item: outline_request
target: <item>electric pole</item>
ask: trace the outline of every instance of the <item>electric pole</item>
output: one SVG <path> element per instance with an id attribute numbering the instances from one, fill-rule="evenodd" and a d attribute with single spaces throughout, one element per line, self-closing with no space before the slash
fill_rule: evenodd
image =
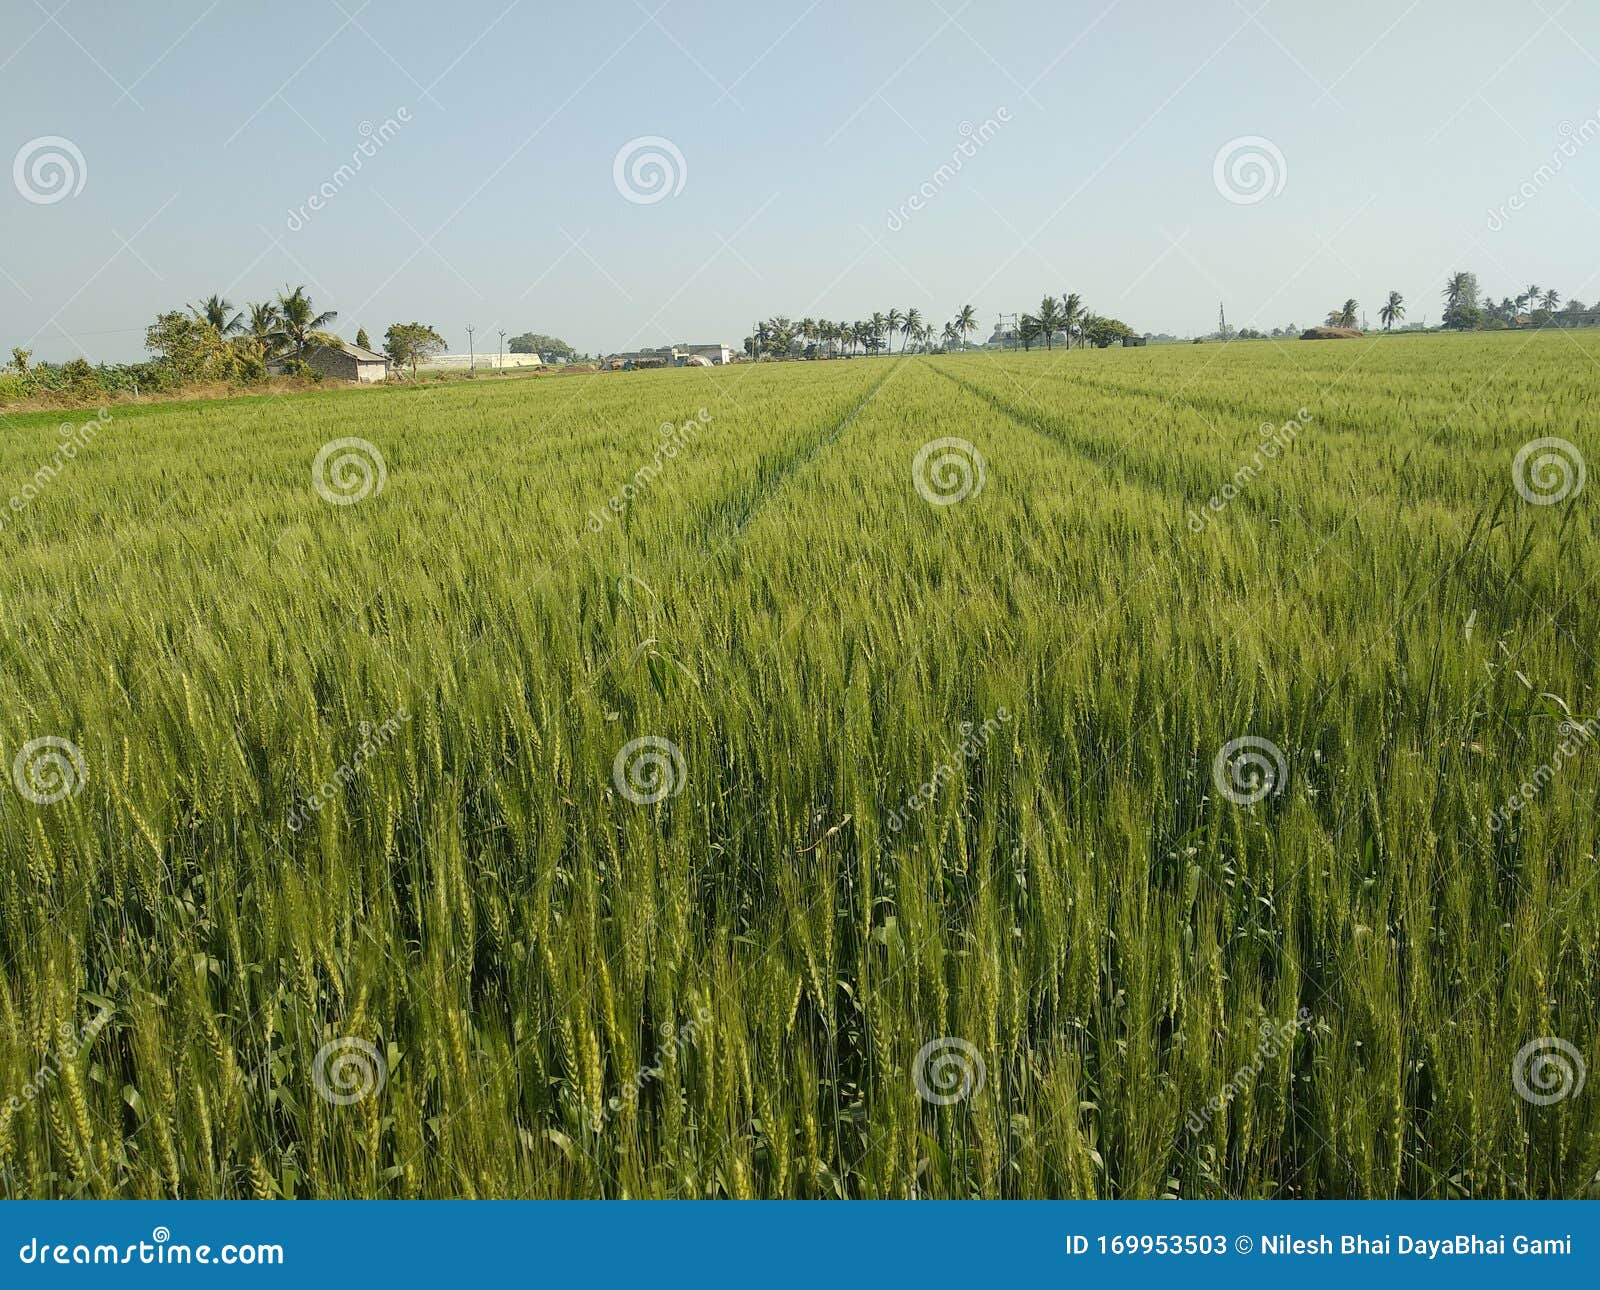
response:
<path id="1" fill-rule="evenodd" d="M 500 347 L 497 362 L 497 368 L 503 369 L 504 344 L 506 333 L 503 328 L 498 330 L 498 334 L 500 342 Z"/>
<path id="2" fill-rule="evenodd" d="M 473 335 L 475 330 L 475 326 L 470 324 L 466 326 L 466 330 L 469 337 L 469 372 L 475 372 L 475 352 L 473 342 Z"/>

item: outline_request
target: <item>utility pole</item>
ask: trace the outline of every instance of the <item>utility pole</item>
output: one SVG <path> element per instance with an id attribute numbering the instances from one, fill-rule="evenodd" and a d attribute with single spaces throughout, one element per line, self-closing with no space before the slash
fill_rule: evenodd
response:
<path id="1" fill-rule="evenodd" d="M 1219 339 L 1226 341 L 1228 338 L 1228 332 L 1223 305 L 1219 301 Z"/>
<path id="2" fill-rule="evenodd" d="M 1009 317 L 1015 332 L 1019 327 L 1019 319 L 1016 313 L 1009 314 L 1001 313 L 997 315 L 997 333 L 1001 335 L 1003 347 L 1015 348 L 1016 341 L 1014 336 L 1009 346 L 1005 346 L 1004 331 L 1006 321 Z"/>
<path id="3" fill-rule="evenodd" d="M 475 372 L 475 352 L 473 342 L 473 335 L 475 330 L 475 326 L 470 324 L 466 326 L 466 330 L 469 337 L 469 372 Z"/>
<path id="4" fill-rule="evenodd" d="M 500 347 L 497 362 L 497 368 L 503 369 L 504 344 L 506 333 L 502 327 L 498 332 L 500 343 Z"/>

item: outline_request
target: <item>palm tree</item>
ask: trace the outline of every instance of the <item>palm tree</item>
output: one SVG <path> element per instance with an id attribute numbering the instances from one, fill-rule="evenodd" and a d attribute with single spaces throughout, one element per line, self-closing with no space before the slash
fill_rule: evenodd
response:
<path id="1" fill-rule="evenodd" d="M 314 333 L 320 331 L 337 318 L 337 312 L 331 310 L 316 314 L 303 286 L 299 286 L 287 295 L 280 294 L 277 304 L 280 317 L 276 337 L 283 345 L 293 349 L 296 359 L 302 358 L 307 344 Z"/>
<path id="2" fill-rule="evenodd" d="M 1380 310 L 1380 319 L 1386 331 L 1391 330 L 1394 323 L 1403 319 L 1405 315 L 1405 306 L 1403 296 L 1397 290 L 1390 290 L 1385 304 Z"/>
<path id="3" fill-rule="evenodd" d="M 1359 308 L 1358 302 L 1353 298 L 1348 298 L 1339 312 L 1339 321 L 1337 325 L 1343 328 L 1355 328 L 1357 324 L 1357 315 Z"/>
<path id="4" fill-rule="evenodd" d="M 1036 326 L 1039 334 L 1043 335 L 1047 345 L 1047 350 L 1053 349 L 1053 337 L 1056 331 L 1063 329 L 1064 313 L 1053 296 L 1048 295 L 1042 299 L 1038 312 L 1032 319 Z"/>
<path id="5" fill-rule="evenodd" d="M 904 353 L 907 341 L 917 335 L 921 326 L 921 313 L 916 307 L 910 307 L 903 316 L 901 329 L 903 338 L 902 343 L 902 354 Z"/>
<path id="6" fill-rule="evenodd" d="M 270 301 L 248 305 L 248 320 L 244 325 L 245 333 L 254 344 L 263 359 L 271 356 L 277 347 L 280 322 L 277 306 Z"/>
<path id="7" fill-rule="evenodd" d="M 948 322 L 942 326 L 941 339 L 946 352 L 959 341 L 959 333 L 954 322 Z"/>
<path id="8" fill-rule="evenodd" d="M 1525 304 L 1532 307 L 1537 307 L 1541 294 L 1541 289 L 1538 285 L 1534 284 L 1528 286 L 1523 296 L 1519 298 L 1519 305 Z"/>
<path id="9" fill-rule="evenodd" d="M 1549 312 L 1554 313 L 1559 306 L 1561 298 L 1559 292 L 1553 288 L 1546 291 L 1542 298 L 1542 305 Z"/>
<path id="10" fill-rule="evenodd" d="M 1448 309 L 1453 309 L 1466 303 L 1470 274 L 1464 271 L 1457 271 L 1451 275 L 1442 294 Z"/>
<path id="11" fill-rule="evenodd" d="M 1066 333 L 1068 349 L 1070 349 L 1073 336 L 1081 327 L 1086 312 L 1080 293 L 1070 292 L 1063 296 L 1061 314 L 1061 328 Z"/>
<path id="12" fill-rule="evenodd" d="M 875 351 L 881 343 L 881 339 L 887 329 L 887 320 L 882 312 L 875 311 L 869 321 L 872 333 L 872 341 L 870 348 Z"/>
<path id="13" fill-rule="evenodd" d="M 974 308 L 969 304 L 963 306 L 954 320 L 954 324 L 963 345 L 967 335 L 979 328 Z"/>
<path id="14" fill-rule="evenodd" d="M 235 312 L 232 303 L 214 293 L 198 306 L 189 306 L 191 314 L 198 320 L 205 321 L 215 328 L 220 335 L 227 336 L 238 332 L 243 326 L 243 313 Z"/>
<path id="15" fill-rule="evenodd" d="M 902 330 L 906 316 L 897 308 L 892 307 L 888 312 L 885 319 L 888 337 L 891 344 L 887 347 L 892 351 L 892 337 Z"/>

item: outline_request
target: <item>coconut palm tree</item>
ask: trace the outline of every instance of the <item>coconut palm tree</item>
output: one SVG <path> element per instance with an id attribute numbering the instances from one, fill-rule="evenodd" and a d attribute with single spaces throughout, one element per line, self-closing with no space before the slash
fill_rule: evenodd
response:
<path id="1" fill-rule="evenodd" d="M 905 351 L 906 345 L 909 340 L 916 337 L 921 327 L 921 313 L 916 307 L 910 307 L 903 316 L 901 325 L 902 337 L 902 355 Z"/>
<path id="2" fill-rule="evenodd" d="M 959 342 L 960 335 L 954 322 L 947 322 L 943 326 L 940 336 L 943 346 L 946 352 L 953 346 Z"/>
<path id="3" fill-rule="evenodd" d="M 887 329 L 887 321 L 884 314 L 880 311 L 875 311 L 869 320 L 869 325 L 871 329 L 871 339 L 868 347 L 875 352 L 880 346 L 884 335 Z"/>
<path id="4" fill-rule="evenodd" d="M 1380 319 L 1386 331 L 1391 330 L 1394 323 L 1403 319 L 1405 315 L 1404 297 L 1397 290 L 1391 290 L 1388 295 L 1387 301 L 1380 309 Z"/>
<path id="5" fill-rule="evenodd" d="M 1353 298 L 1348 298 L 1339 312 L 1339 320 L 1337 325 L 1343 328 L 1355 328 L 1357 324 L 1357 318 L 1359 307 L 1358 302 Z"/>
<path id="6" fill-rule="evenodd" d="M 1554 313 L 1559 306 L 1561 298 L 1559 292 L 1552 288 L 1544 292 L 1541 303 L 1547 311 Z"/>
<path id="7" fill-rule="evenodd" d="M 965 344 L 966 336 L 979 328 L 974 307 L 969 304 L 963 306 L 953 321 L 961 343 Z"/>
<path id="8" fill-rule="evenodd" d="M 1541 289 L 1536 283 L 1527 287 L 1525 291 L 1518 299 L 1519 308 L 1529 308 L 1537 306 L 1541 295 Z"/>
<path id="9" fill-rule="evenodd" d="M 280 322 L 277 306 L 270 301 L 248 305 L 248 319 L 243 328 L 250 341 L 254 344 L 263 359 L 271 357 L 277 348 Z"/>
<path id="10" fill-rule="evenodd" d="M 897 308 L 891 308 L 885 318 L 887 337 L 890 343 L 885 347 L 892 352 L 892 337 L 902 330 L 905 319 L 905 315 Z"/>
<path id="11" fill-rule="evenodd" d="M 316 312 L 302 285 L 287 294 L 280 294 L 277 303 L 279 318 L 276 338 L 282 346 L 293 349 L 295 358 L 302 358 L 306 347 L 313 334 L 324 329 L 338 317 L 336 311 Z"/>
<path id="12" fill-rule="evenodd" d="M 1063 295 L 1061 307 L 1061 328 L 1067 336 L 1067 345 L 1070 350 L 1073 337 L 1079 332 L 1086 312 L 1081 295 L 1076 292 L 1070 292 Z"/>
<path id="13" fill-rule="evenodd" d="M 1467 303 L 1471 274 L 1464 271 L 1457 271 L 1451 275 L 1442 294 L 1448 309 L 1454 309 Z"/>
<path id="14" fill-rule="evenodd" d="M 194 318 L 208 323 L 216 329 L 220 335 L 226 336 L 237 333 L 243 327 L 243 314 L 235 311 L 231 302 L 214 293 L 198 306 L 190 305 L 190 312 Z"/>
<path id="15" fill-rule="evenodd" d="M 1038 334 L 1046 340 L 1047 350 L 1053 349 L 1053 337 L 1056 332 L 1064 329 L 1064 312 L 1053 296 L 1048 295 L 1042 299 L 1037 313 L 1032 320 L 1036 324 Z"/>

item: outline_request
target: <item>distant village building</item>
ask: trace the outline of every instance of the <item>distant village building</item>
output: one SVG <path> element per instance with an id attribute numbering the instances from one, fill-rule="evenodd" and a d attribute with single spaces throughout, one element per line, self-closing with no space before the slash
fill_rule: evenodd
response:
<path id="1" fill-rule="evenodd" d="M 629 370 L 659 368 L 669 366 L 721 366 L 733 362 L 734 351 L 725 343 L 695 344 L 686 343 L 649 349 L 617 352 L 604 356 L 603 365 L 611 370 Z"/>
<path id="2" fill-rule="evenodd" d="M 341 341 L 336 345 L 308 345 L 300 358 L 306 365 L 327 377 L 361 383 L 381 383 L 388 377 L 389 361 L 385 355 L 360 347 L 348 342 Z M 267 367 L 269 374 L 282 375 L 295 360 L 292 354 L 268 361 Z"/>

